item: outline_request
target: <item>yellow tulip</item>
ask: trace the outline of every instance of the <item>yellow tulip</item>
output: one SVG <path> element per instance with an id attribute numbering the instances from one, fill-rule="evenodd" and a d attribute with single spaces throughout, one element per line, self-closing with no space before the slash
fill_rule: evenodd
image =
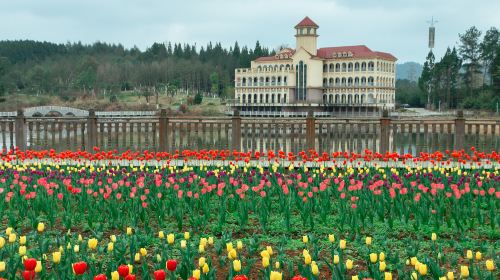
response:
<path id="1" fill-rule="evenodd" d="M 372 244 L 372 237 L 366 237 L 365 240 L 366 245 L 369 246 Z"/>
<path id="2" fill-rule="evenodd" d="M 111 242 L 115 243 L 116 241 L 117 240 L 115 235 L 111 235 L 110 238 Z"/>
<path id="3" fill-rule="evenodd" d="M 187 247 L 187 243 L 186 240 L 181 240 L 180 244 L 181 248 L 186 248 Z"/>
<path id="4" fill-rule="evenodd" d="M 132 274 L 133 273 L 133 269 L 134 269 L 133 265 L 129 264 L 127 265 L 129 268 L 129 274 Z"/>
<path id="5" fill-rule="evenodd" d="M 119 280 L 119 276 L 120 278 L 118 271 L 114 271 L 112 272 L 111 273 L 111 280 Z"/>
<path id="6" fill-rule="evenodd" d="M 7 227 L 5 233 L 6 231 L 6 235 L 10 235 L 12 233 L 13 229 L 12 227 Z"/>
<path id="7" fill-rule="evenodd" d="M 109 252 L 110 252 L 114 250 L 114 243 L 113 242 L 109 242 L 107 246 L 108 253 Z"/>
<path id="8" fill-rule="evenodd" d="M 20 256 L 22 256 L 26 255 L 26 250 L 27 252 L 26 246 L 20 246 L 18 250 Z"/>
<path id="9" fill-rule="evenodd" d="M 174 234 L 168 234 L 167 236 L 167 240 L 168 244 L 172 245 L 173 243 L 174 245 L 175 238 Z"/>
<path id="10" fill-rule="evenodd" d="M 342 250 L 346 248 L 346 240 L 342 239 L 343 240 L 340 240 L 339 246 L 341 250 L 342 248 Z"/>
<path id="11" fill-rule="evenodd" d="M 351 278 L 351 280 L 359 280 L 359 277 L 357 275 L 353 275 Z"/>
<path id="12" fill-rule="evenodd" d="M 17 237 L 15 233 L 10 233 L 8 239 L 9 243 L 14 243 L 16 241 Z"/>
<path id="13" fill-rule="evenodd" d="M 136 262 L 140 262 L 141 257 L 140 253 L 136 253 L 134 257 L 134 261 Z"/>
<path id="14" fill-rule="evenodd" d="M 6 267 L 6 263 L 3 261 L 1 261 L 0 264 L 0 272 L 4 272 Z"/>
<path id="15" fill-rule="evenodd" d="M 335 242 L 335 238 L 334 234 L 329 234 L 328 238 L 330 243 L 334 243 Z"/>
<path id="16" fill-rule="evenodd" d="M 205 257 L 200 257 L 198 263 L 199 267 L 201 268 L 205 265 L 206 261 Z"/>
<path id="17" fill-rule="evenodd" d="M 202 269 L 204 274 L 207 274 L 209 271 L 210 270 L 208 265 L 209 264 L 205 263 Z"/>
<path id="18" fill-rule="evenodd" d="M 4 247 L 6 241 L 5 240 L 3 237 L 0 237 L 0 249 Z"/>
<path id="19" fill-rule="evenodd" d="M 375 253 L 370 253 L 370 260 L 372 263 L 376 263 L 377 262 L 377 258 L 379 256 Z"/>
<path id="20" fill-rule="evenodd" d="M 95 250 L 97 247 L 98 243 L 97 239 L 93 238 L 91 239 L 89 239 L 88 242 L 88 247 L 93 250 Z"/>
<path id="21" fill-rule="evenodd" d="M 268 267 L 270 263 L 269 258 L 265 257 L 263 257 L 262 260 L 262 265 L 265 269 L 266 268 Z"/>
<path id="22" fill-rule="evenodd" d="M 417 263 L 418 259 L 415 257 L 411 257 L 410 260 L 411 265 L 413 265 L 413 266 Z"/>
<path id="23" fill-rule="evenodd" d="M 316 263 L 314 261 L 311 265 L 311 271 L 315 276 L 319 275 L 319 269 Z"/>
<path id="24" fill-rule="evenodd" d="M 53 262 L 56 264 L 60 263 L 61 257 L 61 252 L 59 251 L 55 251 L 57 252 L 53 252 L 52 255 Z"/>
<path id="25" fill-rule="evenodd" d="M 243 248 L 243 245 L 242 241 L 237 241 L 237 249 L 240 250 Z"/>
<path id="26" fill-rule="evenodd" d="M 282 273 L 280 272 L 275 271 L 271 271 L 270 276 L 270 280 L 282 280 Z"/>
<path id="27" fill-rule="evenodd" d="M 203 244 L 199 244 L 199 248 L 198 249 L 199 253 L 201 253 L 205 252 L 205 246 Z"/>
<path id="28" fill-rule="evenodd" d="M 139 252 L 143 258 L 144 257 L 147 255 L 147 250 L 144 248 L 140 248 Z"/>
<path id="29" fill-rule="evenodd" d="M 184 239 L 187 240 L 190 238 L 190 232 L 185 232 L 184 235 Z"/>
<path id="30" fill-rule="evenodd" d="M 208 243 L 209 245 L 213 245 L 214 244 L 214 240 L 213 237 L 209 237 L 208 239 Z"/>
<path id="31" fill-rule="evenodd" d="M 234 260 L 233 263 L 233 267 L 234 271 L 239 272 L 241 269 L 241 261 L 239 260 Z"/>
<path id="32" fill-rule="evenodd" d="M 428 269 L 426 264 L 421 263 L 418 268 L 418 271 L 420 275 L 424 276 L 428 273 L 427 272 Z"/>
<path id="33" fill-rule="evenodd" d="M 379 255 L 379 259 L 380 261 L 384 261 L 385 259 L 385 253 L 383 252 L 382 251 Z"/>
<path id="34" fill-rule="evenodd" d="M 78 237 L 78 241 L 81 242 L 83 241 L 83 238 L 81 234 L 79 234 Z"/>
<path id="35" fill-rule="evenodd" d="M 40 273 L 41 272 L 43 267 L 41 261 L 37 261 L 36 264 L 35 271 L 36 273 Z"/>
<path id="36" fill-rule="evenodd" d="M 307 254 L 304 255 L 304 263 L 307 265 L 311 264 L 312 260 L 311 256 L 307 253 Z"/>
<path id="37" fill-rule="evenodd" d="M 157 262 L 161 262 L 162 260 L 162 258 L 160 254 L 157 254 L 156 256 L 156 260 Z"/>
<path id="38" fill-rule="evenodd" d="M 346 262 L 346 266 L 347 270 L 351 270 L 353 267 L 353 261 L 350 259 L 349 258 Z"/>
<path id="39" fill-rule="evenodd" d="M 158 233 L 158 237 L 161 239 L 162 239 L 166 236 L 164 236 L 164 232 L 163 231 L 159 231 Z"/>
<path id="40" fill-rule="evenodd" d="M 261 257 L 264 258 L 270 258 L 270 256 L 267 250 L 263 250 L 262 252 L 261 250 Z"/>
<path id="41" fill-rule="evenodd" d="M 40 234 L 41 233 L 43 232 L 45 228 L 45 224 L 41 222 L 39 222 L 37 226 L 37 230 Z"/>
<path id="42" fill-rule="evenodd" d="M 197 270 L 193 270 L 192 275 L 192 277 L 196 279 L 200 279 L 200 277 L 201 273 L 199 269 L 195 269 Z"/>
<path id="43" fill-rule="evenodd" d="M 126 234 L 128 235 L 132 235 L 133 233 L 133 229 L 131 227 L 127 227 L 126 230 Z"/>
<path id="44" fill-rule="evenodd" d="M 233 249 L 233 245 L 232 242 L 228 242 L 227 244 L 226 242 L 226 248 L 227 252 L 229 252 Z"/>
<path id="45" fill-rule="evenodd" d="M 229 251 L 228 256 L 228 258 L 232 259 L 236 259 L 237 257 L 237 251 L 235 249 L 231 249 L 233 250 Z"/>
<path id="46" fill-rule="evenodd" d="M 447 277 L 445 276 L 441 276 L 443 277 L 439 277 L 439 280 L 447 280 Z"/>
<path id="47" fill-rule="evenodd" d="M 466 255 L 467 259 L 469 259 L 469 260 L 473 258 L 473 254 L 471 250 L 467 250 Z"/>
<path id="48" fill-rule="evenodd" d="M 485 265 L 487 270 L 489 271 L 493 271 L 495 269 L 495 265 L 492 259 L 489 259 L 488 261 L 487 259 Z"/>
<path id="49" fill-rule="evenodd" d="M 279 269 L 280 267 L 280 263 L 281 262 L 277 261 L 275 263 L 275 269 Z"/>
<path id="50" fill-rule="evenodd" d="M 475 254 L 475 258 L 477 261 L 481 260 L 482 256 L 481 252 L 477 251 Z"/>
<path id="51" fill-rule="evenodd" d="M 74 252 L 77 253 L 79 252 L 79 245 L 75 245 L 73 248 Z"/>
<path id="52" fill-rule="evenodd" d="M 25 245 L 27 240 L 26 236 L 20 236 L 19 240 L 19 244 L 21 245 Z"/>
<path id="53" fill-rule="evenodd" d="M 200 241 L 200 245 L 207 246 L 207 238 L 201 238 Z"/>
<path id="54" fill-rule="evenodd" d="M 273 254 L 273 250 L 271 246 L 266 246 L 266 249 L 270 256 L 274 255 Z"/>
<path id="55" fill-rule="evenodd" d="M 379 264 L 379 269 L 381 272 L 385 271 L 386 267 L 386 265 L 385 261 L 381 261 Z"/>
<path id="56" fill-rule="evenodd" d="M 461 266 L 460 270 L 461 272 L 461 278 L 465 278 L 469 277 L 469 270 L 468 266 Z"/>
<path id="57" fill-rule="evenodd" d="M 447 274 L 447 279 L 450 280 L 454 280 L 454 272 L 453 271 L 449 271 Z"/>
<path id="58" fill-rule="evenodd" d="M 418 276 L 416 272 L 412 272 L 411 276 L 411 280 L 417 280 L 418 278 Z"/>
<path id="59" fill-rule="evenodd" d="M 308 239 L 309 240 L 307 235 L 304 235 L 302 238 L 303 243 L 308 243 Z"/>
<path id="60" fill-rule="evenodd" d="M 340 260 L 338 255 L 334 255 L 334 256 L 333 260 L 334 264 L 338 264 Z"/>
<path id="61" fill-rule="evenodd" d="M 392 273 L 390 272 L 385 272 L 384 275 L 384 280 L 392 280 Z"/>
<path id="62" fill-rule="evenodd" d="M 437 239 L 437 234 L 436 233 L 432 233 L 431 238 L 432 241 L 436 241 Z"/>

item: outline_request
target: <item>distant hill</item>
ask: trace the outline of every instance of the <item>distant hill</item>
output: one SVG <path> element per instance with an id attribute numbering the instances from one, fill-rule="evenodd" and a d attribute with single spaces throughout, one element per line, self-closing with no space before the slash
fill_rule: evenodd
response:
<path id="1" fill-rule="evenodd" d="M 396 65 L 396 79 L 400 80 L 405 79 L 412 81 L 418 81 L 419 78 L 422 72 L 423 65 L 420 64 L 415 62 L 407 62 L 405 63 Z"/>

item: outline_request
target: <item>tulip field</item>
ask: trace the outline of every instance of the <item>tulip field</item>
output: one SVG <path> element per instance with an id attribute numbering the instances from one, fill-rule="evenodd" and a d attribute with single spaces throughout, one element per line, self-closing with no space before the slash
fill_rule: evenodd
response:
<path id="1" fill-rule="evenodd" d="M 500 279 L 500 156 L 497 152 L 485 153 L 474 150 L 437 152 L 415 156 L 390 153 L 383 155 L 366 151 L 362 154 L 342 153 L 322 154 L 312 151 L 295 154 L 281 152 L 249 153 L 226 151 L 176 151 L 172 153 L 99 151 L 94 152 L 10 151 L 0 157 L 0 279 L 232 279 L 236 280 L 251 279 L 390 279 Z"/>

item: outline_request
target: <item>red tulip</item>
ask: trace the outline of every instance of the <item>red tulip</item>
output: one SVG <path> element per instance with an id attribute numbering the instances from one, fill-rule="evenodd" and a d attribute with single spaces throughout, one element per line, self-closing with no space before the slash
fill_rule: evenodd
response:
<path id="1" fill-rule="evenodd" d="M 31 280 L 35 279 L 35 271 L 33 270 L 27 271 L 29 270 L 26 270 L 22 272 L 22 276 L 24 280 Z"/>
<path id="2" fill-rule="evenodd" d="M 172 272 L 176 270 L 177 265 L 177 261 L 171 259 L 166 262 L 166 268 L 170 271 Z"/>
<path id="3" fill-rule="evenodd" d="M 306 280 L 308 279 L 300 275 L 297 275 L 293 277 L 292 280 Z"/>
<path id="4" fill-rule="evenodd" d="M 123 279 L 128 280 L 136 280 L 136 276 L 133 274 L 129 274 Z"/>
<path id="5" fill-rule="evenodd" d="M 119 275 L 124 278 L 125 277 L 128 275 L 129 275 L 129 266 L 127 265 L 120 265 L 117 270 Z"/>
<path id="6" fill-rule="evenodd" d="M 27 258 L 29 259 L 24 260 L 24 266 L 26 271 L 34 271 L 36 267 L 37 262 L 36 259 L 32 258 Z"/>
<path id="7" fill-rule="evenodd" d="M 73 266 L 73 270 L 76 275 L 81 275 L 85 273 L 87 269 L 87 263 L 83 261 L 79 261 L 81 262 L 74 263 Z"/>
<path id="8" fill-rule="evenodd" d="M 154 271 L 154 274 L 155 280 L 165 280 L 166 278 L 166 272 L 163 270 L 156 270 L 158 271 Z"/>
<path id="9" fill-rule="evenodd" d="M 233 277 L 233 280 L 248 280 L 247 276 L 245 275 L 237 275 Z"/>
<path id="10" fill-rule="evenodd" d="M 102 274 L 98 274 L 100 275 L 96 275 L 94 278 L 94 280 L 107 280 L 107 279 L 106 275 Z"/>

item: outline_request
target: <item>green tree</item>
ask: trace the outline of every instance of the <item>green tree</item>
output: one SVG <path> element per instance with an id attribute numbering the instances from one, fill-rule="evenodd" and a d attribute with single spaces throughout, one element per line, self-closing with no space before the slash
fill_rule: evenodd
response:
<path id="1" fill-rule="evenodd" d="M 426 61 L 424 64 L 421 76 L 419 79 L 418 83 L 419 87 L 422 91 L 427 93 L 427 106 L 429 107 L 431 106 L 432 94 L 433 90 L 432 87 L 434 80 L 434 75 L 435 57 L 432 51 L 430 51 L 427 56 Z"/>
<path id="2" fill-rule="evenodd" d="M 480 45 L 481 59 L 483 60 L 485 69 L 484 73 L 485 79 L 487 75 L 490 81 L 491 80 L 493 71 L 492 64 L 496 57 L 498 48 L 500 47 L 500 31 L 496 27 L 492 27 L 486 31 L 484 38 Z"/>
<path id="3" fill-rule="evenodd" d="M 219 95 L 219 75 L 215 72 L 213 72 L 210 76 L 210 83 L 211 87 L 210 88 L 210 92 L 215 95 Z"/>
<path id="4" fill-rule="evenodd" d="M 464 34 L 459 34 L 459 38 L 460 42 L 459 46 L 459 50 L 465 71 L 464 76 L 464 82 L 469 96 L 473 96 L 473 91 L 477 86 L 477 80 L 478 74 L 481 74 L 480 64 L 481 54 L 480 42 L 479 42 L 482 32 L 478 30 L 475 25 L 467 30 Z"/>
<path id="5" fill-rule="evenodd" d="M 197 92 L 194 98 L 194 104 L 198 104 L 197 105 L 201 104 L 203 99 L 203 94 L 202 96 L 201 92 Z"/>

